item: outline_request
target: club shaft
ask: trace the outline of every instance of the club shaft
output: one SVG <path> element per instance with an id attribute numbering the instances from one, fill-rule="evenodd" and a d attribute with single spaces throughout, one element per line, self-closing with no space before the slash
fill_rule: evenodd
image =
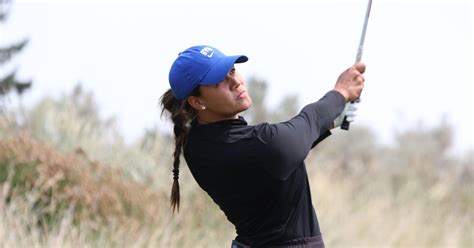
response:
<path id="1" fill-rule="evenodd" d="M 372 2 L 372 0 L 368 0 L 368 3 L 365 17 L 362 31 L 360 39 L 358 48 L 355 62 L 357 63 L 361 61 L 363 52 L 365 39 L 368 22 L 368 18 L 369 19 Z"/>

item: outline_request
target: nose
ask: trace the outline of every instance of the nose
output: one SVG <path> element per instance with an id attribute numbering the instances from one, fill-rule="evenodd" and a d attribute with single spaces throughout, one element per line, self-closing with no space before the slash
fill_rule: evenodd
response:
<path id="1" fill-rule="evenodd" d="M 238 88 L 239 86 L 243 85 L 243 81 L 239 76 L 238 78 L 235 74 L 234 76 L 232 76 L 230 81 L 231 83 L 231 89 L 234 90 Z"/>

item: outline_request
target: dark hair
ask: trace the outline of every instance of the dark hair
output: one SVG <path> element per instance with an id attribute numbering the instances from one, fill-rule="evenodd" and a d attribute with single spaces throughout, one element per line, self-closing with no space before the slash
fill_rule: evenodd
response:
<path id="1" fill-rule="evenodd" d="M 196 117 L 196 113 L 195 111 L 186 100 L 178 100 L 174 95 L 171 89 L 169 89 L 160 97 L 162 110 L 161 116 L 165 111 L 169 111 L 170 117 L 174 124 L 173 131 L 175 138 L 175 150 L 173 154 L 174 158 L 173 167 L 173 182 L 170 200 L 173 211 L 179 211 L 180 197 L 178 177 L 179 179 L 179 172 L 180 156 L 186 143 L 188 134 L 191 127 L 191 123 Z M 197 87 L 190 95 L 196 96 L 200 96 L 199 87 Z"/>

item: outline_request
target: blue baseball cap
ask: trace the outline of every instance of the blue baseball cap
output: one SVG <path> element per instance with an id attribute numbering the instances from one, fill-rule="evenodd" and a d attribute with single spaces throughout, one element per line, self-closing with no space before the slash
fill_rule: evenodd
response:
<path id="1" fill-rule="evenodd" d="M 235 63 L 242 63 L 248 60 L 247 56 L 241 55 L 227 56 L 217 49 L 210 46 L 201 45 L 203 46 L 193 46 L 180 53 L 171 67 L 169 75 L 169 82 L 174 96 L 179 100 L 183 100 L 190 95 L 195 88 L 200 85 L 211 85 L 219 83 L 224 80 L 226 76 Z"/>

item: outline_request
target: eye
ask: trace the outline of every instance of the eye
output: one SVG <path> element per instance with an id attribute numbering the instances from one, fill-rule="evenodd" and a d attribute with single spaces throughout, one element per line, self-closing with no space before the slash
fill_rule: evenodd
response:
<path id="1" fill-rule="evenodd" d="M 235 67 L 232 67 L 230 71 L 229 70 L 229 75 L 233 75 L 235 72 Z"/>

